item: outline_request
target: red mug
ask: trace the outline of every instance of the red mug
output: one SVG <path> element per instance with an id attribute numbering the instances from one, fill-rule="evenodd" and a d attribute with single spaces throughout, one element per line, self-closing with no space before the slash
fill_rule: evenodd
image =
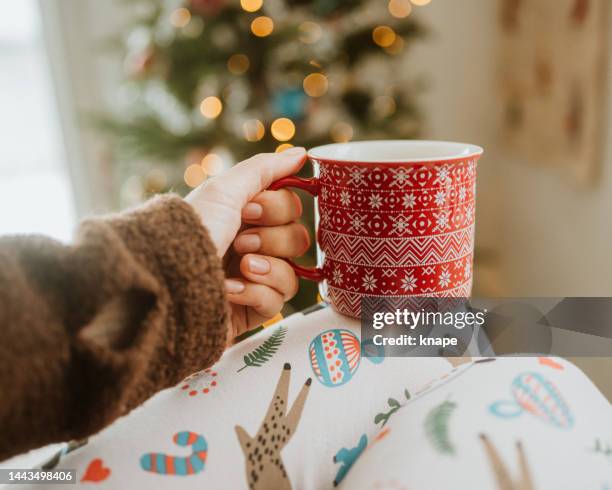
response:
<path id="1" fill-rule="evenodd" d="M 320 282 L 320 295 L 342 314 L 359 318 L 361 311 L 361 300 L 364 296 L 385 297 L 468 297 L 471 291 L 474 244 L 476 164 L 484 149 L 474 145 L 451 142 L 403 140 L 353 142 L 325 145 L 311 149 L 307 154 L 314 165 L 314 178 L 304 179 L 292 176 L 275 181 L 269 189 L 275 190 L 285 187 L 300 188 L 315 196 L 318 268 L 308 268 L 290 263 L 300 277 Z"/>

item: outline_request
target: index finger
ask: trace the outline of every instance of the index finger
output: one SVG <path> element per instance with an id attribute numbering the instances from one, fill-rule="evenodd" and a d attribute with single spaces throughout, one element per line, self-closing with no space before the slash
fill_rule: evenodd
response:
<path id="1" fill-rule="evenodd" d="M 294 147 L 279 153 L 266 153 L 258 154 L 236 165 L 216 178 L 218 185 L 223 186 L 226 194 L 232 197 L 241 208 L 259 193 L 269 187 L 274 181 L 298 172 L 304 164 L 306 157 L 306 150 L 301 147 Z"/>

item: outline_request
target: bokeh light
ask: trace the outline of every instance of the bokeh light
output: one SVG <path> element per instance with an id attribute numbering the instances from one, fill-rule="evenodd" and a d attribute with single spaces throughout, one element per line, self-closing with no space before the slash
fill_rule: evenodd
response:
<path id="1" fill-rule="evenodd" d="M 205 98 L 202 102 L 200 106 L 200 110 L 203 116 L 209 119 L 213 119 L 219 116 L 222 111 L 222 102 L 218 97 L 210 96 Z"/>
<path id="2" fill-rule="evenodd" d="M 252 142 L 258 141 L 262 139 L 265 134 L 265 128 L 262 122 L 256 119 L 247 120 L 243 125 L 244 136 L 247 141 Z"/>
<path id="3" fill-rule="evenodd" d="M 376 44 L 382 47 L 388 47 L 392 45 L 396 39 L 396 35 L 392 28 L 382 25 L 384 26 L 378 26 L 373 29 L 372 36 L 373 39 Z"/>
<path id="4" fill-rule="evenodd" d="M 202 33 L 204 28 L 204 22 L 202 18 L 195 16 L 197 17 L 192 17 L 188 24 L 182 29 L 182 33 L 187 37 L 191 38 L 195 38 L 199 37 Z"/>
<path id="5" fill-rule="evenodd" d="M 400 18 L 404 18 L 410 15 L 412 10 L 412 6 L 409 0 L 390 0 L 388 4 L 388 9 L 390 13 L 393 17 Z"/>
<path id="6" fill-rule="evenodd" d="M 376 116 L 380 118 L 384 118 L 389 116 L 393 114 L 396 110 L 396 103 L 393 97 L 387 95 L 383 95 L 375 98 L 373 102 L 373 110 Z"/>
<path id="7" fill-rule="evenodd" d="M 251 30 L 254 35 L 258 37 L 265 37 L 271 34 L 274 28 L 273 20 L 269 17 L 265 16 L 261 16 L 254 19 L 251 24 Z"/>
<path id="8" fill-rule="evenodd" d="M 243 74 L 249 69 L 250 65 L 249 59 L 246 55 L 238 53 L 231 56 L 228 60 L 227 65 L 228 69 L 232 74 L 239 75 Z"/>
<path id="9" fill-rule="evenodd" d="M 222 158 L 218 155 L 214 153 L 209 153 L 201 160 L 201 165 L 206 175 L 214 176 L 219 174 L 223 171 L 224 167 L 224 163 Z"/>
<path id="10" fill-rule="evenodd" d="M 224 88 L 222 92 L 224 103 L 230 110 L 237 112 L 243 111 L 248 105 L 250 94 L 249 96 L 248 85 L 239 80 L 230 83 Z"/>
<path id="11" fill-rule="evenodd" d="M 417 6 L 424 6 L 430 3 L 432 1 L 430 0 L 411 0 L 412 3 Z"/>
<path id="12" fill-rule="evenodd" d="M 201 147 L 193 148 L 188 151 L 185 156 L 185 167 L 193 164 L 200 164 L 202 158 L 209 152 L 205 148 Z"/>
<path id="13" fill-rule="evenodd" d="M 305 77 L 303 83 L 303 87 L 306 94 L 312 97 L 321 97 L 327 92 L 328 88 L 328 81 L 326 76 L 320 73 L 312 73 Z"/>
<path id="14" fill-rule="evenodd" d="M 354 132 L 352 126 L 345 122 L 338 122 L 331 127 L 330 134 L 331 137 L 334 142 L 346 142 L 351 140 L 353 136 Z"/>
<path id="15" fill-rule="evenodd" d="M 196 164 L 192 164 L 187 167 L 184 174 L 184 180 L 188 187 L 194 188 L 200 185 L 205 179 L 206 175 L 203 169 L 200 165 Z"/>
<path id="16" fill-rule="evenodd" d="M 241 6 L 245 11 L 250 12 L 255 12 L 259 10 L 262 6 L 263 4 L 263 0 L 241 0 L 240 2 Z"/>
<path id="17" fill-rule="evenodd" d="M 144 184 L 144 188 L 147 193 L 153 194 L 162 192 L 166 187 L 168 182 L 167 177 L 164 171 L 160 169 L 152 169 L 147 175 Z"/>
<path id="18" fill-rule="evenodd" d="M 405 42 L 404 41 L 402 37 L 398 36 L 397 35 L 393 43 L 389 46 L 383 49 L 388 53 L 394 55 L 400 54 L 403 50 Z"/>
<path id="19" fill-rule="evenodd" d="M 276 153 L 279 153 L 295 146 L 289 143 L 283 143 L 279 145 L 278 145 L 276 149 L 275 150 Z"/>
<path id="20" fill-rule="evenodd" d="M 317 42 L 321 39 L 323 31 L 319 24 L 311 21 L 306 21 L 301 23 L 299 27 L 300 35 L 300 40 L 307 44 L 313 44 Z"/>
<path id="21" fill-rule="evenodd" d="M 295 132 L 295 125 L 290 119 L 286 118 L 277 118 L 271 125 L 271 132 L 273 137 L 279 141 L 288 141 L 294 136 Z"/>
<path id="22" fill-rule="evenodd" d="M 170 21 L 173 26 L 179 28 L 185 27 L 189 23 L 191 19 L 191 14 L 189 10 L 183 7 L 175 9 L 170 16 Z"/>

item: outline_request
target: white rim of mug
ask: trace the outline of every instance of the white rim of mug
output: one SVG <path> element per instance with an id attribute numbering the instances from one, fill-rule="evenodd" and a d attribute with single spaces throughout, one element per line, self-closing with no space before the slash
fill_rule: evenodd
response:
<path id="1" fill-rule="evenodd" d="M 352 164 L 379 164 L 383 163 L 396 164 L 461 161 L 467 159 L 481 156 L 484 151 L 482 147 L 472 144 L 454 141 L 432 140 L 362 140 L 342 143 L 335 143 L 317 146 L 308 150 L 307 154 L 309 158 L 328 162 Z M 340 146 L 358 146 L 372 144 L 393 144 L 395 143 L 421 145 L 433 145 L 437 144 L 442 145 L 455 145 L 464 147 L 468 152 L 455 155 L 410 158 L 368 158 L 364 159 L 340 158 L 332 156 L 326 156 L 316 153 Z"/>

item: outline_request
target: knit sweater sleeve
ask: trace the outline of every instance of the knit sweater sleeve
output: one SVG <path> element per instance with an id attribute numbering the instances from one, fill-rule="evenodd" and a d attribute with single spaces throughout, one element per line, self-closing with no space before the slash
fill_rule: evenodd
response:
<path id="1" fill-rule="evenodd" d="M 220 357 L 226 342 L 228 311 L 223 292 L 223 272 L 213 244 L 193 209 L 178 197 L 164 196 L 151 201 L 139 209 L 111 217 L 86 221 L 80 226 L 75 243 L 69 246 L 42 237 L 9 237 L 0 239 L 0 453 L 0 460 L 38 446 L 93 434 L 134 408 L 156 392 L 174 384 L 193 371 L 209 366 Z"/>

